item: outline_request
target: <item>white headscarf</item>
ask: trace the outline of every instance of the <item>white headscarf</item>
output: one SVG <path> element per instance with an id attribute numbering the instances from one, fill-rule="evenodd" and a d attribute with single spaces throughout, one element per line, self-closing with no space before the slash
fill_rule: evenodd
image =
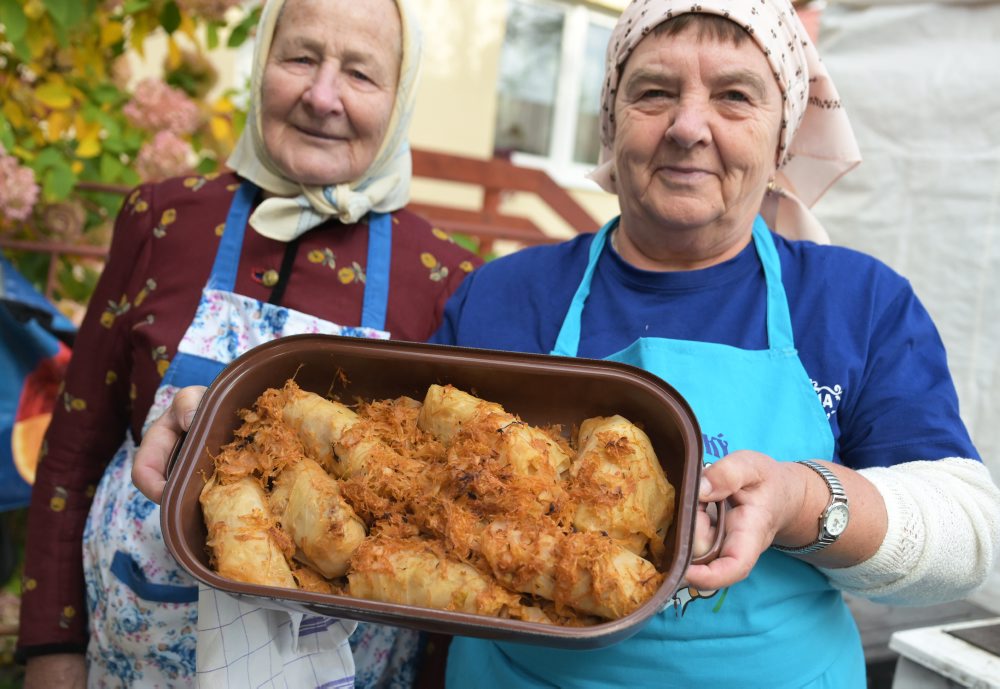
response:
<path id="1" fill-rule="evenodd" d="M 359 179 L 333 186 L 307 186 L 288 179 L 274 163 L 264 145 L 261 118 L 261 102 L 263 75 L 279 15 L 285 0 L 268 0 L 263 8 L 256 35 L 251 80 L 251 102 L 246 126 L 227 163 L 234 171 L 274 195 L 261 202 L 250 218 L 249 223 L 259 234 L 282 241 L 289 241 L 332 217 L 346 224 L 356 222 L 370 211 L 389 212 L 403 207 L 409 200 L 411 173 L 410 149 L 407 134 L 414 105 L 421 50 L 421 36 L 416 19 L 405 0 L 395 0 L 402 23 L 402 59 L 394 105 L 385 137 L 372 163 Z"/>
<path id="2" fill-rule="evenodd" d="M 789 0 L 700 0 L 697 4 L 687 0 L 634 0 L 622 13 L 609 41 L 602 98 L 601 125 L 601 163 L 591 176 L 604 190 L 617 194 L 613 171 L 613 147 L 615 135 L 614 104 L 624 65 L 638 43 L 658 25 L 681 14 L 696 13 L 720 15 L 742 26 L 765 54 L 784 98 L 779 167 L 773 185 L 765 196 L 761 212 L 770 228 L 788 237 L 830 243 L 826 232 L 809 210 L 834 182 L 860 163 L 861 157 L 853 132 L 834 85 L 813 44 Z"/>

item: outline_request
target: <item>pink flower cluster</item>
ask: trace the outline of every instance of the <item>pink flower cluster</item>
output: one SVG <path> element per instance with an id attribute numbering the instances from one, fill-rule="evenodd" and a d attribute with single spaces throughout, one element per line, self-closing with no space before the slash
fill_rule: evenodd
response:
<path id="1" fill-rule="evenodd" d="M 182 136 L 192 133 L 199 126 L 201 118 L 198 106 L 182 90 L 172 87 L 158 79 L 146 78 L 139 82 L 131 100 L 123 107 L 123 112 L 133 125 L 151 132 L 169 131 L 175 134 Z"/>
<path id="2" fill-rule="evenodd" d="M 36 181 L 34 171 L 29 168 L 20 165 L 18 160 L 13 156 L 7 155 L 4 147 L 0 144 L 0 225 L 5 220 L 23 221 L 30 216 L 38 199 L 40 189 Z"/>
<path id="3" fill-rule="evenodd" d="M 177 5 L 186 12 L 194 16 L 217 20 L 222 19 L 224 14 L 229 8 L 239 6 L 243 4 L 243 0 L 177 0 Z"/>
<path id="4" fill-rule="evenodd" d="M 189 143 L 172 132 L 168 131 L 160 131 L 151 140 L 146 142 L 141 148 L 136 159 L 135 165 L 136 171 L 144 181 L 158 181 L 171 177 L 183 175 L 188 173 L 192 170 L 191 162 L 194 157 L 194 151 Z"/>

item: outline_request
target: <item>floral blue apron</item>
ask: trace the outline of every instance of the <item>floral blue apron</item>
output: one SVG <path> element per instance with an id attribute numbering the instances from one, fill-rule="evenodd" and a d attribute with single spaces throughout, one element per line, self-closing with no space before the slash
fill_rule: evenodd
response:
<path id="1" fill-rule="evenodd" d="M 860 635 L 841 596 L 814 567 L 772 550 L 763 553 L 749 578 L 705 599 L 692 591 L 678 592 L 678 603 L 657 615 L 633 637 L 617 645 L 592 651 L 572 651 L 463 638 L 453 641 L 447 675 L 449 688 L 516 687 L 523 689 L 547 687 L 720 687 L 773 689 L 798 688 L 862 689 L 866 683 Z M 834 436 L 794 347 L 791 321 L 774 242 L 763 220 L 757 217 L 752 236 L 766 277 L 768 350 L 751 351 L 718 344 L 644 337 L 609 358 L 649 370 L 674 386 L 692 406 L 706 439 L 706 463 L 735 449 L 755 449 L 783 462 L 807 458 L 831 460 Z M 580 338 L 581 318 L 599 256 L 618 220 L 613 220 L 598 233 L 591 247 L 588 267 L 569 309 L 552 354 L 576 357 Z"/>
<path id="2" fill-rule="evenodd" d="M 84 533 L 84 564 L 89 616 L 88 677 L 90 687 L 136 687 L 195 686 L 199 587 L 168 553 L 161 539 L 159 507 L 139 493 L 130 479 L 136 446 L 129 436 L 110 463 L 98 487 Z M 168 409 L 178 389 L 190 385 L 208 385 L 228 363 L 252 347 L 277 338 L 300 333 L 317 333 L 384 339 L 390 336 L 384 329 L 388 297 L 392 223 L 388 214 L 371 214 L 367 272 L 361 328 L 340 326 L 303 313 L 233 293 L 247 219 L 259 190 L 245 181 L 234 196 L 209 280 L 203 290 L 199 306 L 158 389 L 143 430 Z M 364 625 L 357 632 L 366 645 L 355 655 L 360 670 L 391 655 L 395 629 Z M 307 635 L 315 636 L 301 647 L 315 649 L 318 636 L 344 640 L 354 626 L 307 618 L 295 628 L 294 650 Z M 253 686 L 266 687 L 283 669 L 280 663 L 270 674 L 254 674 Z M 342 658 L 334 658 L 337 669 L 345 666 Z M 416 648 L 416 638 L 404 641 Z M 350 653 L 345 664 L 350 673 Z"/>

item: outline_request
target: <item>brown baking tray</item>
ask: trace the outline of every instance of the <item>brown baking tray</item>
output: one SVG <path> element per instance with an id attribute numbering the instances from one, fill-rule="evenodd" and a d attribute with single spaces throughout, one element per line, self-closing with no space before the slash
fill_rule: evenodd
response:
<path id="1" fill-rule="evenodd" d="M 279 339 L 250 350 L 227 366 L 210 386 L 185 437 L 176 449 L 160 509 L 164 542 L 180 564 L 198 581 L 244 599 L 262 599 L 304 612 L 413 628 L 434 632 L 580 649 L 603 647 L 634 635 L 646 620 L 667 607 L 690 561 L 702 459 L 701 433 L 689 405 L 669 384 L 642 369 L 615 362 L 323 335 L 299 335 Z M 644 606 L 623 618 L 586 627 L 565 627 L 371 601 L 349 597 L 246 584 L 223 578 L 210 569 L 199 494 L 212 468 L 212 458 L 239 427 L 238 409 L 249 408 L 267 387 L 280 387 L 293 376 L 301 388 L 326 396 L 332 388 L 341 400 L 394 398 L 405 395 L 421 401 L 429 384 L 450 384 L 501 406 L 534 425 L 561 424 L 568 430 L 589 417 L 619 414 L 644 428 L 676 492 L 675 518 L 666 538 L 665 582 Z M 347 377 L 346 389 L 338 379 L 339 371 Z"/>

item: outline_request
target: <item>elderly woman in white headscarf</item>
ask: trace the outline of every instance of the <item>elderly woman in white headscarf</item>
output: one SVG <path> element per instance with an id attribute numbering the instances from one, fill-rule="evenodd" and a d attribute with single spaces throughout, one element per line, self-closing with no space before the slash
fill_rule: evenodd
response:
<path id="1" fill-rule="evenodd" d="M 452 641 L 447 676 L 449 687 L 798 687 L 863 688 L 866 684 L 862 643 L 840 591 L 897 604 L 928 604 L 961 598 L 986 579 L 999 548 L 1000 498 L 962 423 L 942 341 L 907 281 L 871 257 L 829 245 L 808 207 L 860 157 L 836 91 L 788 0 L 633 0 L 610 38 L 602 115 L 603 161 L 593 177 L 620 200 L 621 214 L 598 232 L 555 246 L 530 249 L 486 265 L 465 281 L 451 301 L 436 342 L 614 360 L 642 367 L 675 386 L 693 407 L 703 434 L 705 468 L 699 500 L 730 502 L 721 554 L 712 563 L 689 566 L 676 602 L 624 642 L 598 651 L 572 651 L 462 637 Z M 694 543 L 710 542 L 711 520 L 700 512 Z"/>
<path id="2" fill-rule="evenodd" d="M 130 480 L 139 441 L 155 442 L 166 421 L 150 427 L 182 386 L 207 385 L 225 364 L 254 345 L 295 333 L 327 333 L 363 337 L 425 340 L 439 324 L 446 300 L 477 260 L 406 209 L 411 175 L 407 128 L 413 107 L 421 42 L 413 14 L 402 0 L 269 0 L 263 9 L 256 41 L 249 120 L 225 173 L 181 178 L 140 186 L 128 198 L 118 217 L 109 259 L 78 337 L 61 399 L 51 423 L 30 509 L 18 656 L 27 662 L 25 687 L 122 686 L 288 686 L 405 685 L 412 679 L 416 634 L 367 624 L 346 641 L 355 624 L 262 610 L 196 585 L 163 548 L 158 508 Z M 157 501 L 163 485 L 162 463 L 147 493 Z"/>

